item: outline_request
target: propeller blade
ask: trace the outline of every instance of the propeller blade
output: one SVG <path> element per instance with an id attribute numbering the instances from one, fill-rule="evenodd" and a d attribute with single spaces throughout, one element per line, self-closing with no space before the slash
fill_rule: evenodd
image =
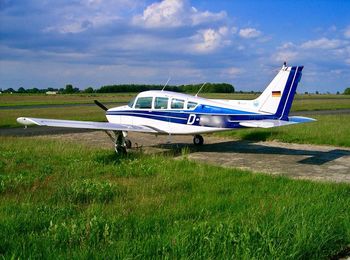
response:
<path id="1" fill-rule="evenodd" d="M 94 103 L 102 109 L 106 111 L 109 109 L 97 100 L 94 100 Z"/>

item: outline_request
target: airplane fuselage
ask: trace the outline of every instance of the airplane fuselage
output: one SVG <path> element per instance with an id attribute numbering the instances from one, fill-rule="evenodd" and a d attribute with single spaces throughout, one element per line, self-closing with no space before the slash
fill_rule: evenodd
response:
<path id="1" fill-rule="evenodd" d="M 126 139 L 127 132 L 140 132 L 152 134 L 189 134 L 194 135 L 193 140 L 194 145 L 202 145 L 205 139 L 199 134 L 246 127 L 259 128 L 270 128 L 315 121 L 312 118 L 289 116 L 290 111 L 298 83 L 301 77 L 303 66 L 288 67 L 284 64 L 279 72 L 259 97 L 253 100 L 230 100 L 208 99 L 175 92 L 163 91 L 147 91 L 139 93 L 128 105 L 108 109 L 98 101 L 94 101 L 100 108 L 106 111 L 107 122 L 98 122 L 22 117 L 17 118 L 17 122 L 26 125 L 33 125 L 87 129 L 109 131 L 114 133 L 115 139 L 110 135 L 115 144 L 116 153 L 126 153 L 126 148 L 131 147 L 131 141 Z"/>
<path id="2" fill-rule="evenodd" d="M 237 101 L 237 104 L 230 104 L 224 100 L 217 100 L 207 99 L 179 93 L 166 91 L 146 91 L 140 93 L 134 100 L 127 105 L 109 109 L 106 113 L 107 120 L 112 123 L 140 126 L 145 126 L 156 129 L 159 132 L 166 134 L 193 134 L 219 131 L 223 131 L 235 128 L 243 128 L 239 123 L 243 120 L 276 119 L 272 114 L 264 113 L 257 113 L 254 108 L 246 105 L 246 109 L 242 109 L 242 103 L 248 103 L 248 101 Z"/>

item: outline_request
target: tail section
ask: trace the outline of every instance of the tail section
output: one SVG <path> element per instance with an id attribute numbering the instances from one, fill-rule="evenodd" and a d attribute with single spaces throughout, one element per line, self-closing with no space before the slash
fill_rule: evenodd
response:
<path id="1" fill-rule="evenodd" d="M 297 86 L 300 80 L 302 73 L 303 66 L 295 67 L 286 67 L 285 64 L 276 76 L 264 91 L 258 98 L 253 101 L 254 106 L 257 107 L 259 112 L 262 112 L 274 114 L 278 118 L 284 120 L 288 120 L 288 117 L 295 94 Z"/>

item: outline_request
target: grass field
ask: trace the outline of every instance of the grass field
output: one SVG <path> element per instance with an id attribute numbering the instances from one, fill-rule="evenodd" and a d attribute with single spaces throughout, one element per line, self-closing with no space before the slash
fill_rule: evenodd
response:
<path id="1" fill-rule="evenodd" d="M 341 114 L 337 115 L 307 115 L 318 120 L 317 122 L 282 127 L 270 129 L 242 129 L 219 133 L 215 135 L 237 139 L 262 141 L 267 140 L 278 140 L 283 142 L 298 143 L 323 144 L 350 147 L 350 114 Z M 65 119 L 81 120 L 102 121 L 106 120 L 103 112 L 99 108 L 92 106 L 94 107 L 79 107 L 59 109 L 55 108 L 42 109 L 10 110 L 6 113 L 0 112 L 0 127 L 17 127 L 20 125 L 15 121 L 17 117 L 24 116 Z"/>
<path id="2" fill-rule="evenodd" d="M 350 114 L 341 114 L 337 115 L 307 115 L 318 120 L 319 121 L 309 123 L 266 129 L 256 129 L 258 128 L 243 129 L 217 133 L 215 135 L 232 138 L 236 138 L 244 140 L 262 141 L 269 140 L 276 140 L 289 143 L 303 143 L 341 146 L 350 147 Z"/>
<path id="3" fill-rule="evenodd" d="M 0 106 L 22 106 L 41 105 L 64 104 L 85 104 L 92 103 L 96 98 L 101 102 L 114 102 L 118 103 L 122 102 L 127 103 L 130 99 L 136 95 L 136 93 L 121 93 L 119 94 L 78 94 L 64 95 L 24 94 L 4 94 L 0 95 Z M 350 95 L 296 95 L 292 109 L 293 111 L 314 110 L 325 110 L 346 109 L 350 109 Z M 212 93 L 202 93 L 201 97 L 220 99 L 254 99 L 259 95 L 253 94 L 242 94 L 236 93 L 232 94 Z"/>
<path id="4" fill-rule="evenodd" d="M 273 177 L 232 169 L 227 169 L 191 162 L 186 159 L 174 160 L 170 157 L 135 154 L 120 159 L 111 151 L 62 142 L 30 138 L 0 138 L 0 255 L 6 259 L 31 258 L 187 258 L 286 259 L 324 259 L 334 255 L 350 243 L 350 186 L 345 184 L 331 184 L 292 180 L 282 177 Z"/>
<path id="5" fill-rule="evenodd" d="M 0 109 L 0 127 L 19 127 L 15 118 L 22 116 L 41 117 L 78 120 L 96 121 L 104 121 L 105 117 L 103 111 L 96 106 L 84 106 L 44 108 L 32 108 L 29 104 L 34 105 L 43 104 L 47 105 L 52 104 L 74 104 L 93 103 L 94 98 L 104 102 L 127 102 L 134 94 L 125 93 L 121 94 L 67 95 L 48 96 L 46 95 L 0 95 L 0 106 L 9 105 L 17 106 L 27 104 L 29 108 L 21 109 Z M 297 95 L 292 107 L 292 111 L 321 110 L 350 109 L 350 96 L 340 95 Z M 206 96 L 211 98 L 252 99 L 256 96 L 251 94 L 207 94 Z M 111 107 L 114 105 L 107 105 Z"/>
<path id="6" fill-rule="evenodd" d="M 123 102 L 127 103 L 132 97 L 136 95 L 135 93 L 122 93 L 118 94 L 73 94 L 57 95 L 35 94 L 0 94 L 0 106 L 22 106 L 41 105 L 64 104 L 82 104 L 93 103 L 95 99 L 97 99 L 102 102 Z"/>
<path id="7" fill-rule="evenodd" d="M 105 112 L 96 106 L 76 106 L 72 107 L 52 108 L 36 108 L 16 109 L 12 109 L 0 110 L 0 127 L 23 127 L 16 122 L 16 118 L 21 116 L 32 117 L 51 118 L 62 119 L 79 120 L 92 121 L 106 121 Z"/>

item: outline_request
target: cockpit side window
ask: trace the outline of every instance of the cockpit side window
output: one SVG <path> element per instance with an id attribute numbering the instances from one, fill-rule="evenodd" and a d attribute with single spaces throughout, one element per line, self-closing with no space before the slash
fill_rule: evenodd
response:
<path id="1" fill-rule="evenodd" d="M 187 104 L 187 109 L 194 109 L 198 104 L 198 103 L 190 101 L 188 101 Z"/>
<path id="2" fill-rule="evenodd" d="M 167 109 L 168 105 L 168 98 L 166 97 L 155 97 L 154 106 L 155 109 Z"/>
<path id="3" fill-rule="evenodd" d="M 184 107 L 184 100 L 178 99 L 173 98 L 171 101 L 171 108 L 174 109 L 183 109 Z"/>
<path id="4" fill-rule="evenodd" d="M 152 107 L 152 97 L 139 97 L 136 102 L 135 107 L 135 108 L 146 109 L 151 109 Z"/>
<path id="5" fill-rule="evenodd" d="M 135 97 L 131 99 L 128 104 L 129 107 L 132 108 L 135 102 L 136 97 L 135 99 Z"/>

